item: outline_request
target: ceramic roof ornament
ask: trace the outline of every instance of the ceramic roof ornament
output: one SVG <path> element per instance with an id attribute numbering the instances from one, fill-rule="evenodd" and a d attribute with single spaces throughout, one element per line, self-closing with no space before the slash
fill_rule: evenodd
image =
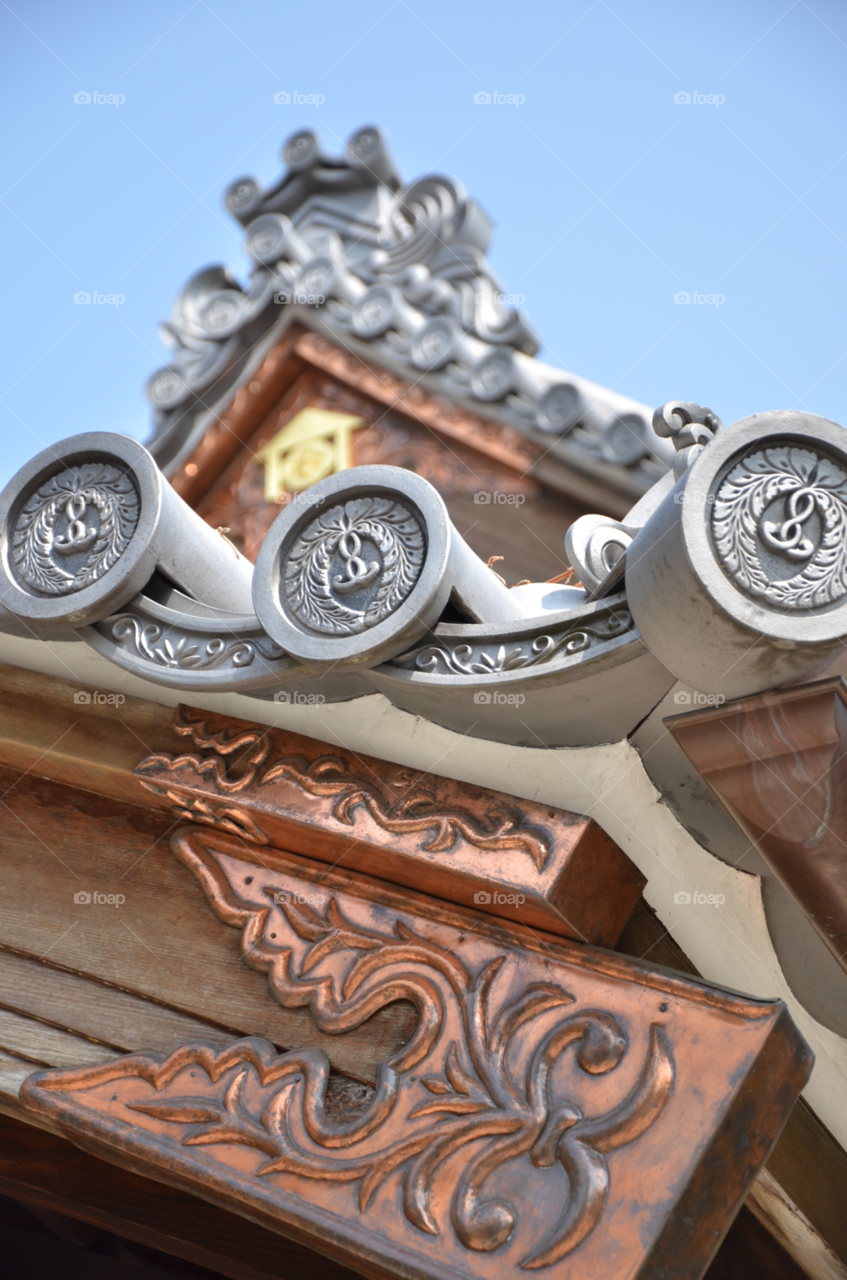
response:
<path id="1" fill-rule="evenodd" d="M 151 450 L 167 473 L 188 455 L 202 433 L 203 411 L 216 404 L 247 376 L 253 353 L 295 320 L 438 394 L 525 433 L 578 469 L 601 472 L 613 489 L 626 472 L 625 492 L 646 490 L 673 461 L 673 449 L 652 427 L 649 407 L 536 359 L 541 343 L 523 312 L 514 306 L 486 256 L 493 227 L 488 215 L 454 178 L 433 173 L 404 186 L 398 177 L 381 130 L 370 126 L 353 133 L 342 159 L 326 156 L 312 131 L 293 134 L 281 151 L 287 168 L 278 182 L 264 190 L 251 178 L 238 179 L 226 192 L 224 206 L 244 226 L 244 245 L 253 267 L 244 286 L 222 266 L 203 267 L 182 288 L 160 336 L 173 352 L 170 362 L 151 376 L 146 391 L 155 411 Z"/>

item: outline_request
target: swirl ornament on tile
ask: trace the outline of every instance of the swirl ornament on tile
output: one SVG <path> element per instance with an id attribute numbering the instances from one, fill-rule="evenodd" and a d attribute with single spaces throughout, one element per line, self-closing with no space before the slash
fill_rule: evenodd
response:
<path id="1" fill-rule="evenodd" d="M 425 549 L 424 533 L 417 519 L 405 505 L 389 498 L 371 497 L 350 500 L 325 512 L 303 529 L 289 552 L 284 570 L 284 597 L 288 607 L 298 620 L 317 633 L 328 635 L 356 635 L 374 626 L 392 614 L 409 595 L 421 572 Z"/>
<path id="2" fill-rule="evenodd" d="M 90 463 L 64 470 L 43 483 L 21 508 L 12 531 L 12 560 L 15 573 L 21 584 L 46 595 L 62 596 L 75 592 L 101 579 L 123 554 L 137 526 L 140 508 L 138 494 L 128 474 L 109 463 Z"/>
<path id="3" fill-rule="evenodd" d="M 818 609 L 834 603 L 847 593 L 847 473 L 829 458 L 810 448 L 779 445 L 755 451 L 734 466 L 717 490 L 712 515 L 712 532 L 720 563 L 730 578 L 748 594 L 785 609 Z"/>

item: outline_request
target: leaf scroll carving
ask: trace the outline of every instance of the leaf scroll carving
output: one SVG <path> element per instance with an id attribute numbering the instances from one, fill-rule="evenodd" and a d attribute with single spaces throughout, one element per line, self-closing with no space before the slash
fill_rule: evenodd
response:
<path id="1" fill-rule="evenodd" d="M 626 609 L 618 609 L 600 617 L 579 623 L 558 632 L 542 632 L 529 641 L 522 641 L 514 649 L 507 649 L 505 645 L 462 644 L 449 648 L 443 645 L 429 644 L 392 660 L 394 666 L 414 667 L 429 674 L 440 674 L 439 661 L 447 674 L 486 676 L 519 670 L 544 664 L 557 656 L 570 657 L 632 631 L 634 626 L 631 614 Z"/>
<path id="2" fill-rule="evenodd" d="M 308 1006 L 319 1029 L 336 1034 L 358 1027 L 380 1008 L 401 998 L 416 1006 L 419 1024 L 411 1040 L 380 1068 L 368 1109 L 345 1123 L 332 1120 L 325 1105 L 330 1066 L 323 1052 L 308 1048 L 279 1055 L 268 1042 L 250 1037 L 219 1051 L 204 1045 L 186 1045 L 165 1059 L 139 1054 L 89 1070 L 38 1075 L 25 1087 L 34 1106 L 53 1088 L 90 1095 L 94 1085 L 115 1082 L 129 1120 L 183 1149 L 209 1148 L 215 1161 L 227 1162 L 226 1148 L 246 1148 L 257 1154 L 250 1177 L 258 1184 L 300 1186 L 352 1184 L 363 1226 L 375 1211 L 379 1191 L 393 1178 L 399 1196 L 379 1201 L 425 1237 L 452 1237 L 459 1248 L 486 1255 L 503 1247 L 519 1226 L 521 1201 L 488 1188 L 497 1172 L 519 1160 L 540 1184 L 555 1166 L 567 1173 L 567 1195 L 543 1236 L 520 1260 L 525 1269 L 542 1270 L 572 1253 L 598 1226 L 610 1191 L 609 1154 L 638 1140 L 660 1116 L 674 1088 L 675 1070 L 665 1030 L 652 1024 L 636 1075 L 629 1069 L 617 1102 L 594 1108 L 563 1094 L 558 1066 L 566 1057 L 583 1082 L 580 1098 L 629 1058 L 628 1032 L 615 1012 L 586 1005 L 538 964 L 534 980 L 520 980 L 520 953 L 492 946 L 481 963 L 462 958 L 459 945 L 445 946 L 395 911 L 365 909 L 333 892 L 280 892 L 258 865 L 227 862 L 228 838 L 185 828 L 171 840 L 175 854 L 195 873 L 220 919 L 242 930 L 242 956 L 252 968 L 266 972 L 275 999 L 289 1007 Z"/>
<path id="3" fill-rule="evenodd" d="M 712 515 L 712 533 L 719 560 L 728 576 L 747 594 L 786 609 L 820 609 L 842 598 L 847 592 L 847 473 L 830 459 L 809 448 L 777 445 L 751 453 L 732 468 L 716 492 Z"/>
<path id="4" fill-rule="evenodd" d="M 129 474 L 108 463 L 88 463 L 63 471 L 44 482 L 26 502 L 17 516 L 11 535 L 13 565 L 16 575 L 26 585 L 46 595 L 63 596 L 80 590 L 100 580 L 124 553 L 137 526 L 140 513 L 138 493 Z"/>
<path id="5" fill-rule="evenodd" d="M 183 710 L 173 723 L 176 733 L 190 737 L 198 748 L 211 750 L 212 756 L 155 754 L 143 760 L 137 771 L 149 789 L 162 790 L 153 780 L 144 781 L 144 774 L 154 774 L 164 768 L 175 780 L 183 770 L 206 778 L 224 797 L 284 781 L 291 783 L 310 796 L 333 800 L 332 816 L 344 825 L 355 826 L 357 809 L 364 809 L 382 829 L 400 835 L 422 835 L 421 848 L 427 851 L 450 851 L 460 838 L 482 852 L 514 849 L 529 856 L 540 871 L 544 868 L 551 848 L 548 834 L 527 822 L 519 809 L 496 803 L 482 818 L 459 806 L 443 807 L 427 785 L 412 785 L 396 800 L 377 777 L 353 772 L 348 761 L 340 756 L 323 755 L 311 761 L 297 755 L 273 757 L 269 732 L 256 728 L 232 735 L 225 730 L 210 733 L 203 720 L 193 719 Z M 228 763 L 231 757 L 240 761 L 237 773 L 231 770 Z"/>
<path id="6" fill-rule="evenodd" d="M 319 515 L 302 531 L 288 553 L 284 571 L 284 593 L 288 608 L 303 624 L 321 635 L 356 635 L 378 624 L 393 613 L 410 594 L 419 576 L 424 560 L 425 536 L 417 518 L 405 505 L 389 497 L 354 498 Z"/>

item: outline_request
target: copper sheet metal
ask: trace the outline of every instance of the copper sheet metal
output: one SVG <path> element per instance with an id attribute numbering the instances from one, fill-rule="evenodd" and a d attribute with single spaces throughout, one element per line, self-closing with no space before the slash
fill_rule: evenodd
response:
<path id="1" fill-rule="evenodd" d="M 653 1280 L 701 1276 L 773 1144 L 811 1069 L 812 1056 L 781 1003 L 754 1001 L 584 946 L 552 940 L 289 854 L 278 854 L 274 868 L 245 862 L 240 840 L 205 828 L 185 828 L 172 839 L 173 851 L 197 877 L 219 918 L 242 933 L 243 959 L 267 976 L 272 994 L 283 1004 L 309 1005 L 320 1028 L 341 1035 L 387 1003 L 406 998 L 418 1008 L 413 1038 L 388 1061 L 366 1103 L 339 1117 L 325 1105 L 330 1063 L 318 1050 L 278 1053 L 267 1041 L 249 1038 L 224 1049 L 190 1043 L 168 1057 L 141 1053 L 89 1069 L 36 1073 L 25 1083 L 21 1096 L 31 1111 L 95 1154 L 195 1193 L 310 1245 L 373 1277 L 396 1275 L 412 1280 L 514 1280 L 528 1270 L 559 1280 Z M 181 958 L 190 981 L 191 956 Z"/>
<path id="2" fill-rule="evenodd" d="M 847 688 L 840 677 L 739 700 L 716 709 L 667 719 L 665 723 L 686 754 L 810 920 L 827 947 L 847 971 Z"/>
<path id="3" fill-rule="evenodd" d="M 136 768 L 138 778 L 179 816 L 240 834 L 247 844 L 281 847 L 517 921 L 593 944 L 614 946 L 640 895 L 646 878 L 593 819 L 462 782 L 420 772 L 288 732 L 182 707 L 175 713 L 174 728 L 188 740 L 186 755 L 154 754 Z"/>

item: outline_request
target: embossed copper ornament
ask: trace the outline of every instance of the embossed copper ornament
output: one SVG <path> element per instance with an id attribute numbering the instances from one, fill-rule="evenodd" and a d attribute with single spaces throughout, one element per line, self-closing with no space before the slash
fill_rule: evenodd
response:
<path id="1" fill-rule="evenodd" d="M 172 837 L 173 852 L 194 872 L 219 918 L 242 931 L 242 954 L 283 1005 L 310 1007 L 319 1029 L 342 1035 L 397 998 L 414 1002 L 419 1021 L 412 1039 L 383 1065 L 365 1111 L 339 1122 L 324 1106 L 330 1065 L 318 1050 L 278 1053 L 265 1041 L 247 1038 L 222 1050 L 190 1043 L 168 1056 L 137 1054 L 90 1069 L 35 1073 L 21 1091 L 26 1105 L 81 1145 L 246 1214 L 253 1220 L 313 1244 L 369 1274 L 497 1280 L 533 1270 L 560 1279 L 701 1275 L 765 1158 L 811 1068 L 811 1055 L 779 1002 L 752 1001 L 649 969 L 618 956 L 503 928 L 457 909 L 285 854 L 274 869 L 244 862 L 239 841 L 217 832 L 186 828 Z"/>
<path id="2" fill-rule="evenodd" d="M 373 875 L 581 941 L 613 946 L 638 900 L 645 880 L 637 868 L 592 819 L 468 784 L 416 771 L 280 730 L 274 730 L 206 712 L 179 707 L 174 720 L 175 731 L 188 738 L 199 751 L 148 756 L 135 770 L 144 787 L 159 794 L 177 816 L 239 834 L 249 843 L 278 846 Z"/>

